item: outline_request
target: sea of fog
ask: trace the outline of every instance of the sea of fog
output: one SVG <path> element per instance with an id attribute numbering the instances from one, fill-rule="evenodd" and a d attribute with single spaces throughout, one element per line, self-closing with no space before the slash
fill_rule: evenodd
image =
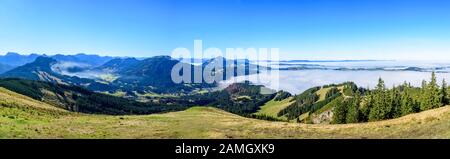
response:
<path id="1" fill-rule="evenodd" d="M 247 80 L 255 84 L 260 84 L 272 89 L 287 91 L 294 94 L 298 94 L 312 87 L 330 84 L 336 84 L 350 81 L 354 82 L 359 86 L 373 88 L 377 83 L 380 77 L 384 79 L 387 86 L 390 87 L 404 83 L 405 81 L 410 83 L 415 86 L 420 86 L 423 79 L 429 81 L 431 77 L 431 72 L 418 71 L 372 70 L 359 70 L 355 71 L 345 70 L 346 71 L 327 69 L 311 69 L 309 70 L 290 70 L 267 72 L 255 75 L 236 77 L 221 83 L 221 87 L 224 87 L 234 82 L 241 82 Z M 416 62 L 408 61 L 404 62 L 400 61 L 369 61 L 363 62 L 306 62 L 306 64 L 315 64 L 332 68 L 333 67 L 366 68 L 375 67 L 379 68 L 380 67 L 417 67 L 421 68 L 448 67 L 450 66 L 450 62 Z M 450 73 L 444 71 L 438 72 L 437 77 L 440 84 L 445 77 L 446 81 L 450 81 Z M 298 63 L 290 62 L 290 64 L 305 64 L 305 62 Z"/>

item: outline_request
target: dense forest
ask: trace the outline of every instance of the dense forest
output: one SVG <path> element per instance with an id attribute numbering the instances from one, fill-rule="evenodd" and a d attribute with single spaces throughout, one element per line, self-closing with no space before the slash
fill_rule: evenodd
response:
<path id="1" fill-rule="evenodd" d="M 352 92 L 352 95 L 347 97 L 339 102 L 333 110 L 333 123 L 337 124 L 352 123 L 375 121 L 397 118 L 409 114 L 432 109 L 441 107 L 449 104 L 448 86 L 444 79 L 440 87 L 437 83 L 436 75 L 433 71 L 430 83 L 424 80 L 420 88 L 414 87 L 410 84 L 405 82 L 405 83 L 399 86 L 394 86 L 390 89 L 386 88 L 385 82 L 380 78 L 376 87 L 374 90 L 364 92 L 360 92 L 359 90 Z"/>

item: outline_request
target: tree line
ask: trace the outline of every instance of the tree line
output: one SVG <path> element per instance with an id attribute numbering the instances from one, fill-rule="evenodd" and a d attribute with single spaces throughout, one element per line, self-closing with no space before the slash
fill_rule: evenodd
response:
<path id="1" fill-rule="evenodd" d="M 384 80 L 380 78 L 376 87 L 372 90 L 368 90 L 362 93 L 359 89 L 354 92 L 352 96 L 346 96 L 333 110 L 333 123 L 337 124 L 352 123 L 375 121 L 397 118 L 403 116 L 413 113 L 438 108 L 450 104 L 450 99 L 448 93 L 448 87 L 444 78 L 441 86 L 438 85 L 435 72 L 433 72 L 430 83 L 424 80 L 421 87 L 414 87 L 410 84 L 405 82 L 404 84 L 397 86 L 393 86 L 390 90 L 386 86 Z"/>

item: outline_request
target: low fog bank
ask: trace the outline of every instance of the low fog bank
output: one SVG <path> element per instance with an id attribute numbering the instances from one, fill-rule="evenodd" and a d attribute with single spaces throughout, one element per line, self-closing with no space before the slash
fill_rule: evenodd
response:
<path id="1" fill-rule="evenodd" d="M 354 82 L 359 86 L 373 88 L 375 87 L 380 77 L 384 79 L 387 87 L 391 87 L 394 85 L 402 84 L 406 81 L 417 87 L 421 86 L 422 80 L 430 81 L 431 76 L 431 72 L 403 71 L 347 71 L 325 70 L 299 70 L 297 71 L 279 71 L 279 75 L 278 77 L 270 73 L 264 73 L 250 76 L 260 76 L 258 81 L 255 77 L 250 78 L 248 77 L 236 77 L 221 83 L 220 87 L 225 87 L 231 83 L 236 82 L 241 82 L 250 79 L 249 81 L 255 84 L 260 84 L 275 90 L 283 90 L 294 94 L 298 94 L 312 87 L 330 84 L 336 84 L 350 81 Z M 444 77 L 448 81 L 450 81 L 450 73 L 437 73 L 437 77 L 440 85 Z M 275 85 L 277 78 L 279 81 L 279 86 Z"/>

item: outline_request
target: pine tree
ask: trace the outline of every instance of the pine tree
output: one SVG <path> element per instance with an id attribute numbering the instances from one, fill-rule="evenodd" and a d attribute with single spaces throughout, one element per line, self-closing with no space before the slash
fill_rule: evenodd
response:
<path id="1" fill-rule="evenodd" d="M 359 117 L 360 117 L 359 121 L 363 122 L 367 122 L 369 120 L 369 116 L 370 112 L 373 107 L 374 100 L 373 96 L 371 92 L 367 92 L 367 94 L 364 99 L 366 99 L 362 102 L 363 104 L 363 106 L 361 108 L 360 112 L 361 112 Z M 367 90 L 369 90 L 368 88 Z"/>
<path id="2" fill-rule="evenodd" d="M 402 103 L 401 99 L 401 95 L 400 88 L 394 86 L 392 91 L 391 94 L 391 106 L 390 117 L 392 118 L 396 118 L 401 116 L 401 103 Z"/>
<path id="3" fill-rule="evenodd" d="M 401 114 L 402 116 L 410 114 L 414 112 L 414 106 L 415 104 L 411 94 L 411 86 L 405 83 L 403 92 L 401 96 Z"/>
<path id="4" fill-rule="evenodd" d="M 436 108 L 440 107 L 442 105 L 441 102 L 440 92 L 439 88 L 437 84 L 436 76 L 435 72 L 432 72 L 432 77 L 430 83 L 425 87 L 425 91 L 423 95 L 424 97 L 422 100 L 421 107 L 420 107 L 422 111 Z"/>
<path id="5" fill-rule="evenodd" d="M 441 105 L 442 107 L 442 97 L 440 96 L 441 92 L 439 87 L 437 84 L 436 76 L 435 72 L 432 72 L 432 75 L 430 83 L 424 85 L 423 83 L 422 86 L 422 93 L 420 103 L 420 110 L 422 111 L 440 107 Z"/>
<path id="6" fill-rule="evenodd" d="M 443 79 L 442 86 L 440 94 L 441 98 L 441 101 L 442 105 L 446 105 L 450 104 L 450 101 L 448 93 L 448 87 L 446 82 L 445 79 Z"/>
<path id="7" fill-rule="evenodd" d="M 347 103 L 344 99 L 344 101 L 340 101 L 335 107 L 333 110 L 333 116 L 332 123 L 337 124 L 344 124 L 346 123 L 347 107 Z"/>
<path id="8" fill-rule="evenodd" d="M 355 95 L 351 100 L 348 105 L 346 117 L 346 123 L 355 123 L 359 122 L 359 118 L 360 104 L 361 100 L 360 99 L 361 94 L 358 90 L 355 94 Z"/>
<path id="9" fill-rule="evenodd" d="M 435 72 L 432 72 L 432 77 L 431 82 L 429 86 L 430 93 L 430 97 L 431 101 L 430 101 L 432 109 L 437 108 L 441 106 L 442 106 L 441 101 L 439 86 L 438 86 Z"/>
<path id="10" fill-rule="evenodd" d="M 380 78 L 379 78 L 377 86 L 374 93 L 374 101 L 372 109 L 370 110 L 369 117 L 369 121 L 376 121 L 384 119 L 388 111 L 386 109 L 386 89 L 384 81 Z"/>
<path id="11" fill-rule="evenodd" d="M 422 82 L 421 92 L 420 101 L 420 110 L 427 110 L 430 105 L 429 93 L 428 88 L 428 84 L 424 79 Z"/>

